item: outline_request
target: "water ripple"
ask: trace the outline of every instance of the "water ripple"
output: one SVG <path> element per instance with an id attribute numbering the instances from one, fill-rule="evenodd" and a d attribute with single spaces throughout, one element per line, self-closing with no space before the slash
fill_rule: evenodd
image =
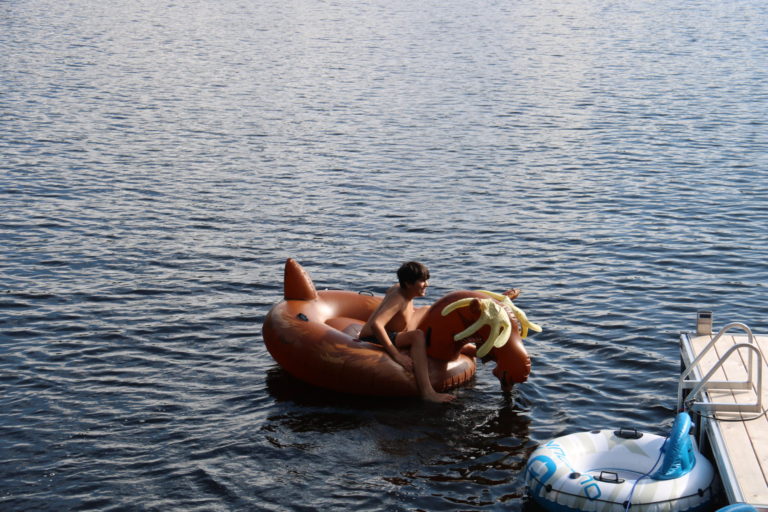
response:
<path id="1" fill-rule="evenodd" d="M 693 327 L 696 309 L 714 310 L 716 322 L 743 321 L 766 332 L 764 226 L 768 225 L 765 117 L 768 53 L 761 37 L 768 17 L 765 4 L 537 2 L 382 3 L 191 2 L 163 5 L 142 0 L 117 6 L 82 0 L 67 2 L 0 3 L 0 182 L 2 257 L 0 290 L 0 508 L 11 510 L 289 510 L 342 509 L 432 510 L 527 509 L 522 473 L 528 454 L 551 437 L 599 426 L 630 426 L 659 433 L 671 425 L 678 367 L 677 332 Z M 421 259 L 432 269 L 430 299 L 459 288 L 524 289 L 517 303 L 546 329 L 525 341 L 534 363 L 530 381 L 503 396 L 487 364 L 449 407 L 336 395 L 298 383 L 277 368 L 261 342 L 261 325 L 271 305 L 282 297 L 281 266 L 287 256 L 299 258 L 321 288 L 384 291 L 402 260 Z"/>

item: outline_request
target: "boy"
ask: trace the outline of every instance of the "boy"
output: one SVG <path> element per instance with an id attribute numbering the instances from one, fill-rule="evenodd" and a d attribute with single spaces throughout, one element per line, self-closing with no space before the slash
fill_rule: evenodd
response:
<path id="1" fill-rule="evenodd" d="M 434 402 L 447 402 L 455 399 L 453 395 L 435 392 L 430 381 L 425 337 L 423 332 L 416 327 L 426 311 L 427 307 L 414 309 L 413 300 L 417 297 L 423 297 L 429 284 L 429 270 L 422 264 L 414 261 L 403 264 L 397 271 L 398 283 L 388 289 L 383 300 L 362 328 L 359 336 L 361 340 L 380 344 L 393 359 L 407 370 L 413 372 L 422 398 Z M 410 347 L 411 358 L 401 352 L 398 348 Z"/>

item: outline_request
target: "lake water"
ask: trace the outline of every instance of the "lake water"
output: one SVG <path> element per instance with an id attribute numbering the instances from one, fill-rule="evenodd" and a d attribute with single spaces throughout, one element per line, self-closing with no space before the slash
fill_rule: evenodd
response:
<path id="1" fill-rule="evenodd" d="M 9 511 L 118 510 L 527 510 L 522 473 L 528 454 L 551 437 L 598 427 L 626 426 L 663 434 L 673 423 L 678 370 L 677 333 L 694 328 L 696 310 L 714 310 L 716 326 L 743 320 L 757 332 L 768 332 L 768 31 L 768 4 L 762 1 L 474 1 L 218 0 L 103 2 L 88 0 L 7 0 L 0 3 L 0 509 Z M 526 341 L 533 367 L 529 381 L 504 396 L 486 364 L 449 406 L 333 395 L 298 383 L 278 369 L 263 345 L 261 326 L 268 309 L 282 297 L 282 266 L 287 256 L 300 260 L 320 288 L 384 291 L 403 260 L 422 260 L 432 271 L 429 301 L 457 288 L 524 289 L 516 304 L 545 329 Z"/>

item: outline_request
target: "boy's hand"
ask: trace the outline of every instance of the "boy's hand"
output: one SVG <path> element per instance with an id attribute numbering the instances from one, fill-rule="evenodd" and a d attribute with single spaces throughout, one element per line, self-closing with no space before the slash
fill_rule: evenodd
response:
<path id="1" fill-rule="evenodd" d="M 407 371 L 413 372 L 413 363 L 412 359 L 408 356 L 402 353 L 398 352 L 394 359 L 397 363 L 404 367 Z"/>

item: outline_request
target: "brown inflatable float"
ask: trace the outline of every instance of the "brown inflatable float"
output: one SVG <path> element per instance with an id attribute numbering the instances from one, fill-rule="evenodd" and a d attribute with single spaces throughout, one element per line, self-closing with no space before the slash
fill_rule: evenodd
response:
<path id="1" fill-rule="evenodd" d="M 268 313 L 263 326 L 263 338 L 272 357 L 291 375 L 313 385 L 345 393 L 385 396 L 419 396 L 414 376 L 393 360 L 380 346 L 362 341 L 346 333 L 351 327 L 363 325 L 382 299 L 378 297 L 347 291 L 317 291 L 309 275 L 294 259 L 288 259 L 285 264 L 284 285 L 284 300 L 276 304 Z M 435 391 L 444 391 L 466 383 L 476 371 L 475 354 L 496 360 L 497 365 L 493 372 L 505 389 L 526 380 L 530 372 L 530 360 L 522 342 L 519 325 L 509 300 L 498 300 L 504 296 L 484 292 L 458 291 L 447 295 L 431 305 L 418 326 L 427 336 L 430 379 Z"/>

